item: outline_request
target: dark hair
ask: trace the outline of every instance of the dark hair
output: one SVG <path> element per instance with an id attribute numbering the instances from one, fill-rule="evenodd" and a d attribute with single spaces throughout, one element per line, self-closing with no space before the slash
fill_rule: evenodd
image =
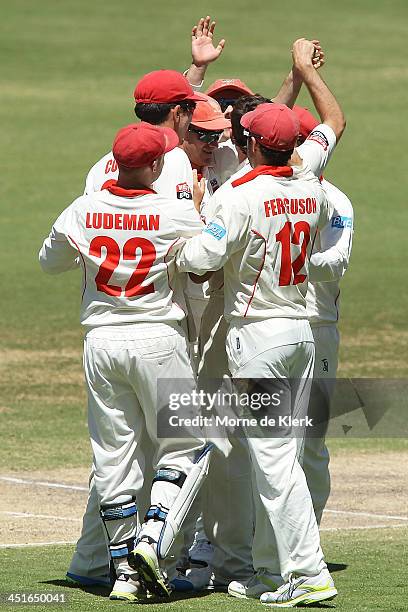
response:
<path id="1" fill-rule="evenodd" d="M 244 135 L 244 128 L 241 126 L 240 121 L 243 115 L 250 111 L 254 110 L 258 105 L 271 102 L 271 100 L 262 96 L 259 93 L 254 95 L 245 95 L 237 99 L 233 106 L 233 110 L 231 112 L 231 116 L 232 134 L 236 145 L 246 152 L 247 139 Z"/>
<path id="2" fill-rule="evenodd" d="M 268 148 L 262 145 L 258 141 L 259 147 L 260 145 L 260 150 L 264 158 L 266 163 L 265 165 L 276 166 L 286 166 L 289 160 L 293 153 L 293 149 L 286 151 L 279 151 Z"/>
<path id="3" fill-rule="evenodd" d="M 179 105 L 184 113 L 193 112 L 195 107 L 195 102 L 191 100 L 185 100 L 180 102 L 166 103 L 137 103 L 134 110 L 137 117 L 143 121 L 155 125 L 160 125 L 167 119 L 171 109 L 178 105 Z"/>

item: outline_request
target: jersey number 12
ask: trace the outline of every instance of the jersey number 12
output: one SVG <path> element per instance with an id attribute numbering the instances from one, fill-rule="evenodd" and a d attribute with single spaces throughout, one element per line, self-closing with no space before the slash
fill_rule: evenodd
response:
<path id="1" fill-rule="evenodd" d="M 299 221 L 294 224 L 292 234 L 292 223 L 288 220 L 278 234 L 276 234 L 276 241 L 281 243 L 281 263 L 279 281 L 279 286 L 287 286 L 291 284 L 294 285 L 305 282 L 307 275 L 300 272 L 304 266 L 307 253 L 307 249 L 310 239 L 310 225 L 305 221 Z M 292 261 L 291 245 L 300 245 L 300 254 Z"/>

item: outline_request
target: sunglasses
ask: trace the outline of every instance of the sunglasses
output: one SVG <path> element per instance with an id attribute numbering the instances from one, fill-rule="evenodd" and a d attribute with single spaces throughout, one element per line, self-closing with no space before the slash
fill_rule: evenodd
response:
<path id="1" fill-rule="evenodd" d="M 218 98 L 217 100 L 220 105 L 222 112 L 225 112 L 228 107 L 234 105 L 237 99 L 237 98 L 232 99 L 230 98 Z"/>
<path id="2" fill-rule="evenodd" d="M 194 128 L 190 126 L 189 131 L 197 134 L 199 140 L 208 144 L 214 143 L 219 141 L 219 139 L 223 133 L 223 130 L 213 131 L 201 130 Z"/>

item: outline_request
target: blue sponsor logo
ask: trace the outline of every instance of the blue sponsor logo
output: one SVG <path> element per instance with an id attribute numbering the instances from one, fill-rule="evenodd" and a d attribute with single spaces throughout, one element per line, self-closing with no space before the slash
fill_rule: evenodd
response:
<path id="1" fill-rule="evenodd" d="M 353 221 L 351 217 L 349 217 L 337 215 L 338 216 L 333 216 L 331 220 L 331 225 L 333 228 L 344 229 L 352 229 L 353 225 Z"/>
<path id="2" fill-rule="evenodd" d="M 226 234 L 226 229 L 219 225 L 213 222 L 210 222 L 204 231 L 205 232 L 210 234 L 215 238 L 220 241 Z"/>

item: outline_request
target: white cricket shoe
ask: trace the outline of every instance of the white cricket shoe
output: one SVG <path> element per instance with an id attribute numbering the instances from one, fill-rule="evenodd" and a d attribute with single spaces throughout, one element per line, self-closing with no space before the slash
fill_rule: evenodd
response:
<path id="1" fill-rule="evenodd" d="M 291 575 L 288 582 L 279 587 L 276 591 L 263 593 L 260 598 L 260 603 L 273 607 L 278 607 L 285 608 L 294 607 L 300 604 L 310 604 L 316 602 L 331 600 L 337 595 L 337 591 L 334 585 L 333 579 L 326 568 L 316 576 L 311 577 Z"/>
<path id="2" fill-rule="evenodd" d="M 160 568 L 156 552 L 151 544 L 143 540 L 136 545 L 132 554 L 134 558 L 132 566 L 136 568 L 142 580 L 149 592 L 160 597 L 169 597 L 172 589 L 169 587 L 166 579 Z"/>
<path id="3" fill-rule="evenodd" d="M 138 600 L 145 599 L 147 595 L 146 590 L 139 580 L 138 574 L 120 574 L 116 580 L 110 594 L 109 599 L 114 600 L 119 600 L 133 602 Z"/>
<path id="4" fill-rule="evenodd" d="M 174 578 L 170 580 L 170 584 L 175 591 L 180 592 L 185 592 L 200 591 L 214 588 L 212 581 L 212 568 L 207 564 L 206 566 L 189 568 L 183 572 L 179 572 Z"/>
<path id="5" fill-rule="evenodd" d="M 228 586 L 228 594 L 238 598 L 254 598 L 258 599 L 264 593 L 276 589 L 283 584 L 283 580 L 281 576 L 271 574 L 265 570 L 261 569 L 256 572 L 252 577 L 244 581 L 233 581 Z"/>

